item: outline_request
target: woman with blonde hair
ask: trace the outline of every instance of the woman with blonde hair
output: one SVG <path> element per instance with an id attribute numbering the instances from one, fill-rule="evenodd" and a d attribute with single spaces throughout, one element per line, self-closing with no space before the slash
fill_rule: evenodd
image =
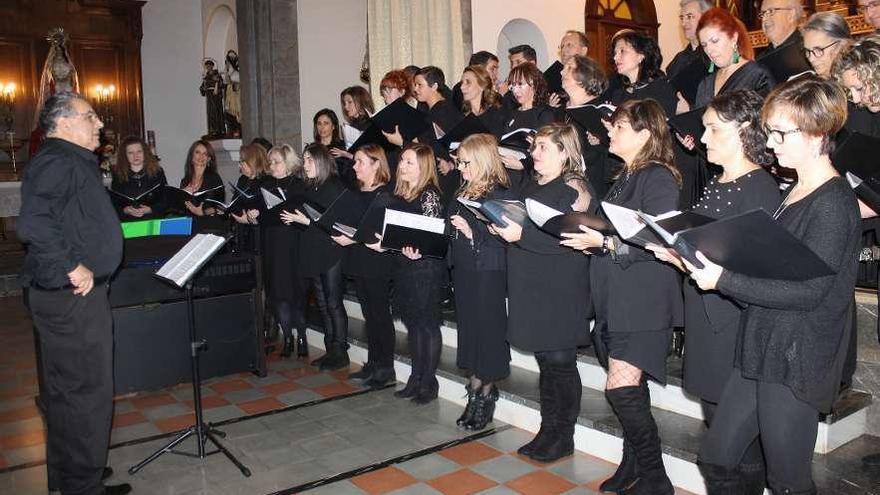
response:
<path id="1" fill-rule="evenodd" d="M 470 380 L 466 387 L 468 402 L 464 412 L 455 423 L 470 430 L 482 430 L 492 419 L 499 391 L 494 383 L 509 376 L 510 353 L 506 338 L 507 319 L 506 310 L 506 250 L 504 242 L 489 233 L 488 226 L 465 207 L 458 205 L 457 212 L 449 217 L 456 234 L 451 241 L 451 260 L 458 334 L 457 367 L 468 371 Z M 467 200 L 478 201 L 515 199 L 509 188 L 510 182 L 497 150 L 498 142 L 491 134 L 475 134 L 466 138 L 457 150 L 456 164 L 464 182 L 458 193 L 459 197 Z M 463 93 L 467 94 L 467 84 L 462 84 Z"/>
<path id="2" fill-rule="evenodd" d="M 283 342 L 281 356 L 288 357 L 293 353 L 294 329 L 296 329 L 296 355 L 300 357 L 308 356 L 308 344 L 306 340 L 305 309 L 305 297 L 300 288 L 300 276 L 296 266 L 296 259 L 298 258 L 301 229 L 273 222 L 260 222 L 262 230 L 262 247 L 266 265 L 265 269 L 268 300 L 281 333 Z M 304 186 L 302 175 L 302 159 L 289 144 L 279 144 L 270 149 L 268 155 L 268 175 L 260 186 L 277 196 L 291 197 L 304 193 Z"/>
<path id="3" fill-rule="evenodd" d="M 506 228 L 494 224 L 491 229 L 509 243 L 507 247 L 507 285 L 509 304 L 507 335 L 510 345 L 535 354 L 539 369 L 541 427 L 535 438 L 519 449 L 519 453 L 540 462 L 550 462 L 572 454 L 574 449 L 574 428 L 579 413 L 582 388 L 577 368 L 576 347 L 588 344 L 588 325 L 590 301 L 589 258 L 560 245 L 559 238 L 540 230 L 527 219 L 521 226 L 509 220 Z M 583 174 L 583 164 L 577 132 L 570 125 L 553 124 L 539 128 L 532 145 L 531 155 L 534 165 L 534 175 L 523 184 L 520 199 L 532 199 L 561 212 L 595 212 L 596 206 L 591 189 Z"/>
<path id="4" fill-rule="evenodd" d="M 401 254 L 394 258 L 393 280 L 395 289 L 394 306 L 407 328 L 407 337 L 412 363 L 410 376 L 405 387 L 394 394 L 399 398 L 410 398 L 415 404 L 426 404 L 436 399 L 439 385 L 435 375 L 439 363 L 442 341 L 440 332 L 442 283 L 445 267 L 444 261 L 438 258 L 422 256 L 418 249 L 404 247 Z M 397 169 L 394 195 L 390 208 L 426 216 L 442 218 L 445 214 L 438 185 L 434 154 L 430 146 L 414 142 L 404 147 Z M 381 250 L 380 241 L 367 246 L 376 250 Z"/>

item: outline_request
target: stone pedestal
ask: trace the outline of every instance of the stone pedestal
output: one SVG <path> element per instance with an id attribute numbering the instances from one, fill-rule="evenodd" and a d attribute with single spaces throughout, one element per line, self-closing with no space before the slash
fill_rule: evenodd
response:
<path id="1" fill-rule="evenodd" d="M 224 184 L 230 182 L 235 183 L 240 175 L 239 165 L 240 151 L 242 144 L 242 139 L 217 139 L 209 141 L 215 153 L 217 160 L 217 170 L 222 179 Z"/>

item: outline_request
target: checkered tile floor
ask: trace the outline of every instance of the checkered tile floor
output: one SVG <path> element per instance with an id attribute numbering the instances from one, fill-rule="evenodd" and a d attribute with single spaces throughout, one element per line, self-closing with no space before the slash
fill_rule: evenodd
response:
<path id="1" fill-rule="evenodd" d="M 476 440 L 453 424 L 462 408 L 441 399 L 425 407 L 394 398 L 391 389 L 364 393 L 345 378 L 352 369 L 323 374 L 302 360 L 270 358 L 268 376 L 261 378 L 246 373 L 207 380 L 202 390 L 206 421 L 228 423 L 220 428 L 228 434 L 223 443 L 254 472 L 246 479 L 220 455 L 201 459 L 164 455 L 131 477 L 124 470 L 165 444 L 169 437 L 143 440 L 189 426 L 194 422 L 191 385 L 183 384 L 156 392 L 116 398 L 109 463 L 117 472 L 110 482 L 131 482 L 137 494 L 185 495 L 293 493 L 296 486 L 312 494 L 571 494 L 591 494 L 614 469 L 614 465 L 580 453 L 547 466 L 516 455 L 516 449 L 531 438 L 530 433 L 495 422 L 496 431 Z M 46 494 L 44 424 L 33 401 L 37 388 L 31 324 L 19 298 L 0 298 L 0 494 Z M 181 445 L 186 450 L 193 450 L 191 438 Z M 335 401 L 305 404 L 335 397 Z"/>

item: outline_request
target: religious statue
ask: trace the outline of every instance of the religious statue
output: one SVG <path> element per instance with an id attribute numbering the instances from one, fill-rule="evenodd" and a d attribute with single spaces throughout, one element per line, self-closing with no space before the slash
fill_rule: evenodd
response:
<path id="1" fill-rule="evenodd" d="M 221 74 L 215 67 L 214 61 L 210 59 L 206 59 L 204 63 L 204 72 L 202 82 L 199 89 L 202 96 L 206 97 L 206 103 L 208 130 L 208 137 L 219 137 L 225 135 L 225 128 L 223 102 L 224 83 Z"/>
<path id="2" fill-rule="evenodd" d="M 226 89 L 225 94 L 225 108 L 227 129 L 228 133 L 234 137 L 239 137 L 241 132 L 241 111 L 240 94 L 241 88 L 240 83 L 239 60 L 238 54 L 233 50 L 228 50 L 226 57 L 223 78 Z"/>
<path id="3" fill-rule="evenodd" d="M 66 45 L 69 40 L 68 34 L 61 28 L 56 28 L 49 31 L 46 39 L 49 43 L 49 50 L 41 72 L 40 84 L 33 121 L 36 126 L 31 135 L 29 146 L 29 155 L 33 156 L 45 137 L 43 130 L 39 128 L 39 115 L 46 100 L 57 92 L 66 91 L 79 91 L 79 83 L 76 69 L 73 64 Z"/>

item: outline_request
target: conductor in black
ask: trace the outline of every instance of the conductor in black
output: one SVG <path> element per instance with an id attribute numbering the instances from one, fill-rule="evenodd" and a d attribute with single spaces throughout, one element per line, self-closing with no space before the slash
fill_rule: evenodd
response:
<path id="1" fill-rule="evenodd" d="M 112 352 L 113 348 L 112 319 L 108 298 L 108 279 L 121 262 L 122 239 L 119 221 L 100 177 L 97 159 L 93 152 L 99 146 L 99 133 L 103 124 L 88 102 L 77 93 L 61 92 L 48 99 L 38 118 L 48 137 L 25 170 L 21 190 L 22 204 L 16 234 L 28 246 L 22 278 L 29 291 L 29 306 L 39 337 L 45 388 L 42 392 L 46 407 L 47 437 L 47 464 L 49 488 L 67 495 L 125 494 L 132 489 L 128 484 L 104 486 L 102 482 L 107 456 L 113 405 Z"/>

